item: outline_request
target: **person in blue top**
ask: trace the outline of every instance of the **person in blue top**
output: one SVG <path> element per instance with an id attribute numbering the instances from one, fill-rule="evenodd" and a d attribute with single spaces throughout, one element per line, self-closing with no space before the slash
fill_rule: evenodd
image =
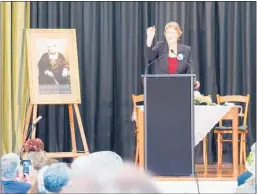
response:
<path id="1" fill-rule="evenodd" d="M 31 187 L 31 185 L 27 183 L 19 181 L 17 181 L 18 170 L 20 165 L 20 159 L 18 155 L 14 153 L 10 153 L 3 155 L 1 159 L 1 173 L 2 171 L 1 180 L 1 186 L 4 194 L 5 193 L 15 193 L 19 194 L 23 193 L 27 193 L 28 191 Z"/>
<path id="2" fill-rule="evenodd" d="M 251 151 L 248 157 L 248 162 L 247 160 L 246 168 L 247 170 L 243 173 L 238 176 L 237 179 L 238 186 L 240 186 L 244 184 L 245 184 L 246 180 L 253 176 L 255 171 L 255 153 L 256 143 L 254 143 L 251 147 Z"/>
<path id="3" fill-rule="evenodd" d="M 247 170 L 248 171 L 246 171 L 238 176 L 237 179 L 238 186 L 243 185 L 247 179 L 251 177 L 253 174 Z"/>

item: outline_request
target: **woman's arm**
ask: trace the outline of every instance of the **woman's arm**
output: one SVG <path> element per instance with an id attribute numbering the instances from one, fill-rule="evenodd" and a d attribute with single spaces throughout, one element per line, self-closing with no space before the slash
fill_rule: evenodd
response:
<path id="1" fill-rule="evenodd" d="M 145 48 L 145 56 L 148 62 L 156 59 L 158 55 L 158 44 L 154 46 L 152 45 L 149 47 L 146 43 Z"/>
<path id="2" fill-rule="evenodd" d="M 150 61 L 155 60 L 157 58 L 158 50 L 158 42 L 156 46 L 153 46 L 153 41 L 155 36 L 155 32 L 156 30 L 154 26 L 152 27 L 147 28 L 147 36 L 144 52 L 145 52 L 145 56 L 147 60 L 148 64 L 149 62 Z"/>

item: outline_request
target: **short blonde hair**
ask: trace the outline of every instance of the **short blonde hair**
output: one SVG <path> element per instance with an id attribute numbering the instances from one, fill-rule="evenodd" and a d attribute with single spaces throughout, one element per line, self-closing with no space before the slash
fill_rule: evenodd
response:
<path id="1" fill-rule="evenodd" d="M 170 22 L 165 25 L 164 35 L 168 29 L 171 28 L 175 29 L 177 32 L 180 38 L 181 36 L 183 32 L 182 32 L 180 27 L 178 23 L 174 22 Z"/>

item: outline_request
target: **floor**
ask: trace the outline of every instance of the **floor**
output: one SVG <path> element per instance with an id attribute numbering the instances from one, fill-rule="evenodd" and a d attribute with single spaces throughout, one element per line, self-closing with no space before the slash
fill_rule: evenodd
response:
<path id="1" fill-rule="evenodd" d="M 217 171 L 216 165 L 209 165 L 207 171 L 204 170 L 203 165 L 196 165 L 197 178 L 193 177 L 154 177 L 154 180 L 157 186 L 162 192 L 167 193 L 234 193 L 237 186 L 237 176 L 233 174 L 232 164 L 224 164 L 222 170 Z M 239 174 L 245 170 L 241 168 L 239 170 Z"/>
<path id="2" fill-rule="evenodd" d="M 157 181 L 155 182 L 157 186 L 162 193 L 193 193 L 191 194 L 200 193 L 234 193 L 237 186 L 237 185 L 236 181 L 198 181 L 199 189 L 198 191 L 197 181 Z"/>

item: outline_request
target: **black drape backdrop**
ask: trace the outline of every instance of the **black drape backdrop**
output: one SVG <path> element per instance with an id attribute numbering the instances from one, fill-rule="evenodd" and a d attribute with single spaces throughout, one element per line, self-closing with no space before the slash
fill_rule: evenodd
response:
<path id="1" fill-rule="evenodd" d="M 133 125 L 131 121 L 132 105 L 131 94 L 142 94 L 142 84 L 140 76 L 143 72 L 145 61 L 143 52 L 146 36 L 146 28 L 152 25 L 156 25 L 158 41 L 164 39 L 163 32 L 165 24 L 170 21 L 176 21 L 181 25 L 183 32 L 181 43 L 192 46 L 196 72 L 201 84 L 200 92 L 206 95 L 211 94 L 214 100 L 217 93 L 223 95 L 238 94 L 245 95 L 249 93 L 251 97 L 249 116 L 249 124 L 248 147 L 255 141 L 256 93 L 256 36 L 256 15 L 255 2 L 31 2 L 31 28 L 75 28 L 77 33 L 78 52 L 82 98 L 80 109 L 90 151 L 112 150 L 126 158 L 134 158 L 135 138 L 132 133 Z M 38 114 L 45 118 L 39 123 L 37 135 L 45 142 L 47 151 L 70 151 L 71 144 L 68 120 L 68 111 L 66 106 L 39 106 Z M 214 145 L 215 139 L 211 131 L 209 135 L 209 157 L 211 162 L 215 161 L 216 150 Z M 231 161 L 231 146 L 227 145 L 225 151 L 225 161 Z M 196 150 L 199 160 L 202 154 L 201 144 Z M 77 144 L 78 148 L 82 149 L 80 137 Z"/>

